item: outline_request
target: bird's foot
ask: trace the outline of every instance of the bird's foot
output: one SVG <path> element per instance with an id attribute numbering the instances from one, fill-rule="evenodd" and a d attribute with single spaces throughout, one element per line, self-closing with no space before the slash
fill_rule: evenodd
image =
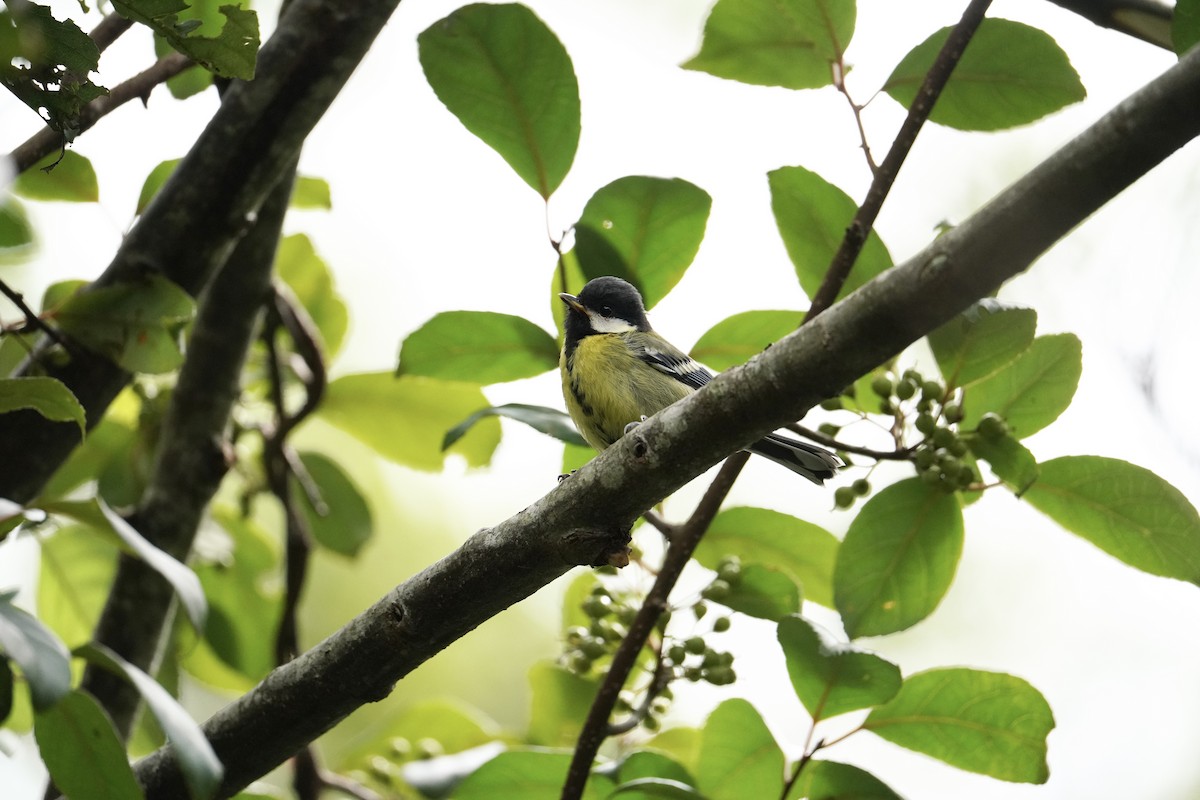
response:
<path id="1" fill-rule="evenodd" d="M 639 421 L 636 421 L 628 423 L 623 430 L 623 435 L 628 434 L 631 432 L 643 422 L 647 419 L 648 416 L 642 415 Z"/>

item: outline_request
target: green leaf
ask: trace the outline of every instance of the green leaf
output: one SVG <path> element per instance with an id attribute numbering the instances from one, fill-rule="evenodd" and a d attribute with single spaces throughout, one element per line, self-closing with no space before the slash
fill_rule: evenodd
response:
<path id="1" fill-rule="evenodd" d="M 371 758 L 390 752 L 393 740 L 401 738 L 414 742 L 424 738 L 436 739 L 446 754 L 454 754 L 495 741 L 502 735 L 499 725 L 480 711 L 460 701 L 449 699 L 440 699 L 421 702 L 398 713 L 389 714 L 381 724 L 360 732 L 355 740 L 364 742 L 349 753 L 338 768 L 339 772 L 360 768 L 370 768 Z"/>
<path id="2" fill-rule="evenodd" d="M 304 498 L 301 507 L 313 536 L 321 546 L 348 557 L 355 557 L 374 532 L 370 507 L 356 485 L 337 463 L 321 453 L 301 452 L 300 459 L 319 494 L 322 508 L 317 509 L 302 488 L 297 487 L 297 494 Z"/>
<path id="3" fill-rule="evenodd" d="M 844 232 L 857 212 L 858 205 L 840 189 L 802 166 L 779 168 L 768 173 L 773 214 L 787 251 L 796 271 L 801 287 L 810 298 L 816 294 L 844 237 Z M 872 230 L 838 297 L 840 299 L 893 265 L 891 258 L 880 237 Z"/>
<path id="4" fill-rule="evenodd" d="M 213 86 L 213 74 L 201 65 L 194 65 L 167 79 L 166 84 L 169 92 L 175 99 L 182 100 L 200 93 Z M 154 51 L 156 58 L 160 59 L 174 52 L 174 48 L 160 36 L 154 35 Z M 180 14 L 181 17 L 188 16 L 199 6 L 212 7 L 215 14 L 215 4 L 207 0 L 194 0 L 193 5 Z"/>
<path id="5" fill-rule="evenodd" d="M 34 731 L 39 750 L 57 790 L 72 800 L 140 800 L 143 794 L 135 779 L 124 749 L 107 715 L 94 698 L 80 690 L 75 690 L 50 709 L 36 713 Z"/>
<path id="6" fill-rule="evenodd" d="M 68 517 L 84 524 L 129 555 L 137 557 L 172 585 L 188 618 L 197 631 L 203 631 L 207 612 L 207 603 L 199 579 L 193 571 L 169 554 L 152 544 L 101 499 L 95 498 L 90 500 L 76 501 L 63 500 L 40 504 L 47 513 Z"/>
<path id="7" fill-rule="evenodd" d="M 708 800 L 744 800 L 748 798 L 772 798 L 780 796 L 783 786 L 784 755 L 756 709 L 744 699 L 731 699 L 720 704 L 710 715 L 704 727 L 699 763 L 696 770 L 697 786 Z"/>
<path id="8" fill-rule="evenodd" d="M 136 205 L 135 214 L 141 215 L 149 205 L 178 166 L 182 159 L 172 159 L 160 163 L 151 170 L 144 182 Z"/>
<path id="9" fill-rule="evenodd" d="M 588 447 L 567 414 L 556 409 L 515 403 L 485 408 L 474 413 L 446 433 L 443 443 L 443 449 L 449 448 L 463 436 L 478 420 L 493 416 L 510 418 L 524 423 L 536 430 L 571 445 L 582 447 Z M 592 451 L 588 448 L 590 460 Z"/>
<path id="10" fill-rule="evenodd" d="M 985 298 L 929 335 L 928 340 L 943 376 L 949 386 L 968 386 L 997 372 L 1027 350 L 1034 340 L 1037 317 L 1036 312 L 1030 309 L 1006 306 L 990 298 Z"/>
<path id="11" fill-rule="evenodd" d="M 436 315 L 407 337 L 402 345 L 397 375 L 413 375 L 474 383 L 483 385 L 532 377 L 557 367 L 559 357 L 557 341 L 542 328 L 520 316 L 484 311 L 446 311 Z"/>
<path id="12" fill-rule="evenodd" d="M 7 4 L 7 11 L 0 14 L 0 82 L 70 143 L 79 132 L 81 114 L 87 103 L 107 93 L 106 89 L 91 82 L 87 75 L 98 68 L 99 48 L 72 20 L 56 20 L 48 7 L 31 3 Z"/>
<path id="13" fill-rule="evenodd" d="M 620 797 L 626 800 L 704 800 L 704 796 L 687 784 L 679 781 L 663 778 L 648 777 L 637 779 L 618 785 L 608 797 Z"/>
<path id="14" fill-rule="evenodd" d="M 1075 335 L 1067 333 L 1037 337 L 1027 350 L 999 371 L 973 384 L 964 395 L 963 407 L 965 412 L 962 428 L 974 428 L 985 413 L 992 412 L 1004 417 L 1015 438 L 1022 439 L 1049 425 L 1069 406 L 1077 388 L 1082 369 L 1081 342 Z"/>
<path id="15" fill-rule="evenodd" d="M 597 454 L 595 450 L 588 446 L 565 443 L 563 458 L 561 469 L 561 474 L 568 474 L 580 468 L 594 458 Z"/>
<path id="16" fill-rule="evenodd" d="M 1200 39 L 1200 0 L 1176 0 L 1171 27 L 1171 37 L 1174 49 L 1181 56 L 1194 46 Z"/>
<path id="17" fill-rule="evenodd" d="M 706 22 L 700 52 L 681 66 L 749 84 L 801 89 L 817 88 L 832 84 L 832 64 L 840 59 L 853 34 L 856 18 L 856 3 L 850 0 L 718 0 Z"/>
<path id="18" fill-rule="evenodd" d="M 260 42 L 257 13 L 234 4 L 220 6 L 218 10 L 226 19 L 217 35 L 206 35 L 204 26 L 189 25 L 181 14 L 188 6 L 181 0 L 113 0 L 113 8 L 125 17 L 145 24 L 179 51 L 221 77 L 249 80 L 254 79 L 256 58 Z"/>
<path id="19" fill-rule="evenodd" d="M 595 697 L 598 686 L 596 682 L 570 672 L 552 662 L 542 662 L 534 663 L 529 672 L 532 695 L 531 713 L 527 739 L 531 744 L 547 746 L 572 746 L 580 731 Z"/>
<path id="20" fill-rule="evenodd" d="M 569 56 L 558 39 L 532 11 L 518 4 L 474 4 L 460 8 L 418 35 L 419 57 L 424 73 L 436 95 L 467 129 L 499 153 L 528 185 L 547 199 L 561 183 L 573 162 L 580 133 L 580 105 L 577 81 Z"/>
<path id="21" fill-rule="evenodd" d="M 1012 436 L 1005 436 L 996 440 L 991 440 L 981 435 L 966 437 L 966 441 L 974 457 L 987 461 L 994 474 L 1011 487 L 1016 495 L 1020 496 L 1038 479 L 1039 467 L 1032 453 Z"/>
<path id="22" fill-rule="evenodd" d="M 990 17 L 983 20 L 943 90 L 929 117 L 930 121 L 962 130 L 997 130 L 1027 124 L 1085 98 L 1086 92 L 1067 56 L 1050 35 L 1036 28 L 1009 20 Z M 952 29 L 948 26 L 935 33 L 907 54 L 884 84 L 883 90 L 904 106 L 909 107 Z"/>
<path id="23" fill-rule="evenodd" d="M 812 760 L 806 764 L 800 778 L 788 795 L 788 800 L 803 798 L 810 800 L 903 800 L 898 795 L 871 774 L 857 767 L 843 763 L 821 760 Z"/>
<path id="24" fill-rule="evenodd" d="M 1041 694 L 1029 683 L 1012 675 L 961 668 L 935 669 L 909 676 L 893 701 L 872 711 L 862 727 L 893 743 L 939 759 L 958 768 L 1009 781 L 1044 784 L 1048 777 L 1046 738 L 1055 725 L 1051 709 Z"/>
<path id="25" fill-rule="evenodd" d="M 295 180 L 290 204 L 292 208 L 330 210 L 332 209 L 332 201 L 330 185 L 325 179 L 309 176 L 298 175 Z"/>
<path id="26" fill-rule="evenodd" d="M 89 433 L 81 445 L 73 450 L 67 461 L 62 464 L 42 491 L 41 497 L 45 499 L 59 499 L 84 483 L 93 480 L 106 473 L 112 460 L 120 454 L 129 454 L 137 436 L 137 431 L 112 413 L 107 413 Z"/>
<path id="27" fill-rule="evenodd" d="M 183 289 L 161 275 L 153 274 L 139 280 L 92 289 L 73 295 L 59 306 L 52 316 L 64 332 L 88 348 L 109 358 L 126 370 L 151 374 L 168 372 L 177 368 L 183 361 L 181 339 L 182 329 L 191 320 L 195 302 Z"/>
<path id="28" fill-rule="evenodd" d="M 836 641 L 825 631 L 800 616 L 789 616 L 779 622 L 777 637 L 785 656 L 789 676 L 797 695 L 815 721 L 831 718 L 840 714 L 886 703 L 899 691 L 902 681 L 899 667 L 883 658 Z"/>
<path id="29" fill-rule="evenodd" d="M 802 312 L 778 310 L 753 310 L 736 314 L 718 323 L 702 335 L 691 350 L 690 356 L 718 371 L 727 369 L 744 363 L 770 345 L 797 329 L 804 316 Z"/>
<path id="30" fill-rule="evenodd" d="M 0 379 L 0 414 L 22 409 L 32 409 L 48 420 L 63 422 L 76 422 L 82 439 L 86 436 L 86 412 L 72 392 L 58 379 L 46 377 L 25 377 L 21 378 Z"/>
<path id="31" fill-rule="evenodd" d="M 869 499 L 851 524 L 839 549 L 834 575 L 834 598 L 850 638 L 891 633 L 906 629 L 929 615 L 938 605 L 952 581 L 961 553 L 963 542 L 963 519 L 957 496 L 913 478 L 890 485 Z"/>
<path id="32" fill-rule="evenodd" d="M 695 552 L 695 558 L 708 569 L 716 569 L 722 558 L 734 554 L 745 564 L 761 564 L 784 572 L 800 583 L 805 598 L 828 607 L 833 607 L 833 573 L 839 541 L 832 534 L 816 525 L 782 513 L 766 509 L 749 507 L 726 508 L 718 514 Z"/>
<path id="33" fill-rule="evenodd" d="M 798 613 L 801 607 L 801 592 L 796 580 L 782 570 L 758 564 L 745 564 L 737 582 L 733 584 L 728 595 L 716 601 L 733 610 L 758 618 L 776 621 L 790 614 Z"/>
<path id="34" fill-rule="evenodd" d="M 10 591 L 0 595 L 0 645 L 8 659 L 19 665 L 29 685 L 34 708 L 39 711 L 51 708 L 70 691 L 71 678 L 69 654 L 62 642 L 35 617 L 11 603 L 15 593 Z"/>
<path id="35" fill-rule="evenodd" d="M 1149 470 L 1120 460 L 1095 456 L 1068 456 L 1041 463 L 1039 478 L 1024 495 L 1024 499 L 1064 527 L 1124 562 L 1148 573 L 1175 578 L 1200 585 L 1200 514 L 1181 492 Z"/>
<path id="36" fill-rule="evenodd" d="M 560 797 L 562 788 L 572 756 L 570 751 L 514 750 L 501 753 L 470 774 L 454 791 L 454 800 L 549 800 Z M 588 781 L 582 796 L 586 800 L 603 800 L 612 789 L 612 781 L 600 775 L 593 775 Z"/>
<path id="37" fill-rule="evenodd" d="M 34 234 L 23 205 L 12 196 L 0 203 L 0 259 L 7 261 L 20 259 L 31 253 L 34 247 Z"/>
<path id="38" fill-rule="evenodd" d="M 219 786 L 224 772 L 224 768 L 199 726 L 177 700 L 161 685 L 143 671 L 100 643 L 91 643 L 79 649 L 76 653 L 91 663 L 128 680 L 137 690 L 167 736 L 177 757 L 191 797 L 195 800 L 212 797 Z"/>
<path id="39" fill-rule="evenodd" d="M 311 240 L 305 234 L 295 234 L 281 239 L 276 253 L 275 274 L 289 286 L 318 328 L 327 356 L 331 358 L 338 353 L 344 341 L 348 326 L 349 315 L 345 302 L 336 289 L 332 273 L 327 264 L 316 252 Z"/>
<path id="40" fill-rule="evenodd" d="M 575 228 L 575 252 L 585 279 L 614 274 L 629 281 L 641 291 L 647 308 L 651 308 L 676 285 L 696 256 L 704 236 L 712 201 L 706 191 L 684 180 L 628 175 L 601 188 L 589 199 Z"/>
<path id="41" fill-rule="evenodd" d="M 203 635 L 216 658 L 249 681 L 260 681 L 275 665 L 273 646 L 275 630 L 281 615 L 282 593 L 279 580 L 281 558 L 270 535 L 252 520 L 245 518 L 229 507 L 213 506 L 213 518 L 233 540 L 233 552 L 226 560 L 213 564 L 199 564 L 196 570 L 210 604 L 210 615 Z M 205 663 L 198 658 L 189 658 L 185 664 L 188 671 L 211 684 L 226 688 L 246 690 L 213 665 Z"/>
<path id="42" fill-rule="evenodd" d="M 644 744 L 647 747 L 667 754 L 689 771 L 689 774 L 694 774 L 698 767 L 702 743 L 703 733 L 700 729 L 689 727 L 672 727 L 657 734 Z M 694 786 L 695 781 L 688 781 Z"/>
<path id="43" fill-rule="evenodd" d="M 632 782 L 648 778 L 666 779 L 691 787 L 695 782 L 686 768 L 675 759 L 664 753 L 652 750 L 640 750 L 630 754 L 621 763 L 617 773 L 622 786 L 627 786 Z"/>
<path id="44" fill-rule="evenodd" d="M 87 158 L 74 151 L 56 152 L 44 158 L 18 176 L 11 187 L 14 192 L 30 199 L 48 201 L 97 202 L 99 198 L 98 182 L 93 166 Z"/>
<path id="45" fill-rule="evenodd" d="M 477 385 L 414 376 L 394 377 L 389 371 L 344 376 L 330 383 L 318 413 L 321 417 L 367 444 L 387 459 L 418 469 L 431 471 L 441 469 L 446 458 L 441 446 L 444 432 L 478 409 L 490 405 Z M 470 430 L 450 451 L 464 456 L 471 467 L 488 463 L 500 439 L 499 421 L 486 418 Z"/>
<path id="46" fill-rule="evenodd" d="M 37 607 L 40 619 L 62 639 L 69 649 L 91 639 L 111 586 L 117 563 L 117 551 L 84 525 L 64 525 L 51 534 L 40 539 L 41 559 L 38 581 Z"/>

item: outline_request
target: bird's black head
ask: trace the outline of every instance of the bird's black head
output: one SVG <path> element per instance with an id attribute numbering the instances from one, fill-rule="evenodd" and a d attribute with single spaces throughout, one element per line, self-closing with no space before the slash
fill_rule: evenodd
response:
<path id="1" fill-rule="evenodd" d="M 621 333 L 634 330 L 649 331 L 650 326 L 640 293 L 634 286 L 620 278 L 605 276 L 589 281 L 578 296 L 560 294 L 568 309 L 564 324 L 567 342 L 575 342 L 588 335 L 607 333 Z"/>

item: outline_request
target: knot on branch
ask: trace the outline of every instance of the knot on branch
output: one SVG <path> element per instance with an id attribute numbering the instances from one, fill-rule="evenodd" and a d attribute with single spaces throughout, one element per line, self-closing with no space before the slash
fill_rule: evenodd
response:
<path id="1" fill-rule="evenodd" d="M 615 528 L 590 527 L 570 529 L 563 534 L 560 545 L 561 555 L 566 563 L 574 565 L 625 567 L 630 561 L 631 526 L 623 526 Z"/>

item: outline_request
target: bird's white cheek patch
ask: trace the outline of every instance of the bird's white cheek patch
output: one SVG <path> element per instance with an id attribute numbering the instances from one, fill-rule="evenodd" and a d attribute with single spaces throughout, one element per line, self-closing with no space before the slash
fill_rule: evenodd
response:
<path id="1" fill-rule="evenodd" d="M 604 317 L 592 311 L 587 311 L 590 323 L 592 329 L 598 333 L 618 334 L 633 331 L 637 328 L 624 319 Z"/>

